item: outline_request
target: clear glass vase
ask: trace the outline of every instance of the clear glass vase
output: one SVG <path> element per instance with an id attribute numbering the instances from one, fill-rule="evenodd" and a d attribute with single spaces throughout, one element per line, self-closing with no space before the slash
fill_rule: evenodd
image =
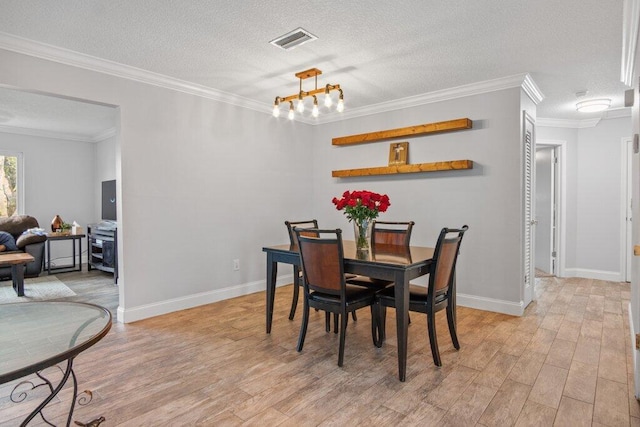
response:
<path id="1" fill-rule="evenodd" d="M 371 240 L 371 235 L 373 220 L 357 220 L 353 220 L 355 242 L 356 244 L 356 250 L 359 252 L 369 252 L 370 248 Z"/>

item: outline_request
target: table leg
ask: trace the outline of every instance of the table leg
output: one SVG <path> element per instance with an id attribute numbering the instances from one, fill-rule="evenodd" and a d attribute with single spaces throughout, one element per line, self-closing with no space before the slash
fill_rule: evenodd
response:
<path id="1" fill-rule="evenodd" d="M 398 362 L 399 380 L 404 382 L 406 378 L 407 350 L 409 307 L 409 281 L 403 272 L 397 272 L 395 280 L 395 294 L 396 314 L 397 332 Z"/>
<path id="2" fill-rule="evenodd" d="M 47 274 L 50 275 L 51 273 L 51 261 L 50 240 L 48 240 L 46 241 L 47 263 Z"/>
<path id="3" fill-rule="evenodd" d="M 273 262 L 273 257 L 271 253 L 267 253 L 266 295 L 266 307 L 266 332 L 269 333 L 271 332 L 271 328 L 273 315 L 276 281 L 277 271 L 277 262 Z"/>
<path id="4" fill-rule="evenodd" d="M 13 287 L 18 297 L 24 296 L 24 264 L 13 264 L 11 267 L 11 271 Z"/>

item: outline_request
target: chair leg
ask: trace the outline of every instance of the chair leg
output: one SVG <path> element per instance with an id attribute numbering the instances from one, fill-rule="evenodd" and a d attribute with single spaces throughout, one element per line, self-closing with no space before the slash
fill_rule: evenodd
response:
<path id="1" fill-rule="evenodd" d="M 300 286 L 297 281 L 294 280 L 293 289 L 293 296 L 292 303 L 289 316 L 289 320 L 293 320 L 295 315 L 296 309 L 298 303 L 299 295 L 299 290 Z"/>
<path id="2" fill-rule="evenodd" d="M 351 312 L 353 320 L 356 321 L 357 321 L 356 311 L 353 311 Z"/>
<path id="3" fill-rule="evenodd" d="M 344 352 L 346 336 L 346 330 L 348 315 L 348 313 L 342 313 L 339 315 L 340 321 L 340 340 L 339 349 L 338 366 L 341 367 L 343 366 Z"/>
<path id="4" fill-rule="evenodd" d="M 379 348 L 382 346 L 382 343 L 380 325 L 381 321 L 380 318 L 380 314 L 381 308 L 379 304 L 371 304 L 371 323 L 373 344 Z"/>
<path id="5" fill-rule="evenodd" d="M 436 331 L 435 316 L 433 312 L 427 314 L 427 324 L 428 330 L 431 349 L 434 362 L 435 366 L 442 366 L 438 347 Z"/>
<path id="6" fill-rule="evenodd" d="M 306 335 L 309 317 L 309 306 L 305 298 L 303 310 L 303 317 L 297 347 L 297 351 L 300 352 L 302 351 Z"/>
<path id="7" fill-rule="evenodd" d="M 378 326 L 379 332 L 379 343 L 378 347 L 382 347 L 384 340 L 385 342 L 386 336 L 386 315 L 387 307 L 383 305 L 380 305 L 379 310 L 378 316 L 379 322 Z"/>
<path id="8" fill-rule="evenodd" d="M 454 347 L 458 350 L 460 349 L 460 345 L 458 340 L 455 321 L 455 314 L 451 305 L 446 307 L 447 320 L 450 334 Z"/>
<path id="9" fill-rule="evenodd" d="M 329 312 L 327 310 L 325 313 L 325 328 L 326 332 L 330 332 L 331 330 L 331 320 L 330 322 L 331 317 Z"/>
<path id="10" fill-rule="evenodd" d="M 338 334 L 339 322 L 339 315 L 338 313 L 334 313 L 334 333 L 337 334 Z"/>

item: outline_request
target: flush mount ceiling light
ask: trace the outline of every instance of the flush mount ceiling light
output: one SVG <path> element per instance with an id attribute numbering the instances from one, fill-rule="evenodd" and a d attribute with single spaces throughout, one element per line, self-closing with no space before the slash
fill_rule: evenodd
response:
<path id="1" fill-rule="evenodd" d="M 271 44 L 282 49 L 287 50 L 292 49 L 303 44 L 317 39 L 317 37 L 304 29 L 300 27 L 269 42 Z"/>
<path id="2" fill-rule="evenodd" d="M 329 109 L 333 103 L 331 96 L 332 91 L 339 91 L 338 102 L 336 108 L 337 112 L 342 112 L 344 108 L 343 92 L 339 84 L 326 84 L 325 87 L 318 88 L 317 76 L 323 73 L 321 70 L 314 68 L 308 70 L 302 71 L 295 74 L 298 79 L 300 84 L 298 93 L 284 97 L 276 96 L 273 108 L 273 117 L 279 117 L 280 113 L 280 104 L 289 102 L 288 119 L 293 120 L 295 116 L 293 101 L 297 101 L 296 109 L 299 113 L 303 113 L 305 109 L 304 99 L 308 97 L 313 99 L 312 117 L 318 117 L 319 113 L 317 95 L 324 92 L 324 105 Z M 308 91 L 302 91 L 302 80 L 312 77 L 315 77 L 315 89 Z"/>
<path id="3" fill-rule="evenodd" d="M 598 112 L 603 111 L 609 108 L 611 103 L 611 100 L 607 98 L 603 98 L 599 99 L 595 99 L 578 102 L 576 105 L 576 110 L 580 112 Z"/>

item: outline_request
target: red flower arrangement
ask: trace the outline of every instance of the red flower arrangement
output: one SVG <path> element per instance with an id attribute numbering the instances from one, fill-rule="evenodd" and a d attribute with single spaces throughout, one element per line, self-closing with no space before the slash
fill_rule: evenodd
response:
<path id="1" fill-rule="evenodd" d="M 364 190 L 351 192 L 347 191 L 344 192 L 341 199 L 335 197 L 331 200 L 336 206 L 337 210 L 344 210 L 349 221 L 355 220 L 358 224 L 366 220 L 372 220 L 378 217 L 378 214 L 387 210 L 390 205 L 389 196 L 383 195 Z"/>

